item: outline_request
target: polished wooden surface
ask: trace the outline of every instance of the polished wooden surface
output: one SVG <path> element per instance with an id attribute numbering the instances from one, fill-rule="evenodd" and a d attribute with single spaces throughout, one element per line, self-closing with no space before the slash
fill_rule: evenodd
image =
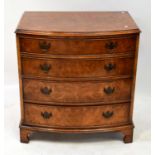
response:
<path id="1" fill-rule="evenodd" d="M 52 82 L 37 80 L 29 80 L 25 79 L 24 81 L 23 79 L 24 93 L 24 99 L 27 100 L 32 100 L 35 102 L 40 102 L 44 103 L 49 102 L 60 102 L 65 104 L 70 103 L 72 102 L 76 104 L 76 102 L 105 102 L 118 102 L 124 100 L 130 100 L 131 90 L 131 86 L 132 80 L 130 79 L 116 80 L 112 81 L 100 82 L 94 81 L 96 82 Z M 107 89 L 114 90 L 113 92 L 109 93 L 106 92 Z M 43 93 L 42 90 L 48 91 L 50 93 Z"/>
<path id="2" fill-rule="evenodd" d="M 35 58 L 31 57 L 31 58 L 26 57 L 22 57 L 22 64 L 23 76 L 31 76 L 43 78 L 49 77 L 50 78 L 54 77 L 65 78 L 74 78 L 81 77 L 88 78 L 93 77 L 97 78 L 98 77 L 119 76 L 127 75 L 132 76 L 133 72 L 133 61 L 134 61 L 133 57 L 121 58 L 113 58 L 97 59 L 98 60 L 92 59 L 50 59 L 44 58 L 46 59 L 39 58 Z"/>
<path id="3" fill-rule="evenodd" d="M 18 26 L 16 31 L 17 33 L 30 34 L 41 34 L 53 36 L 60 36 L 73 35 L 75 36 L 79 34 L 82 35 L 103 35 L 112 33 L 114 34 L 119 32 L 120 34 L 135 33 L 139 33 L 139 30 L 137 26 L 128 13 L 128 12 L 123 11 L 121 12 L 117 11 L 119 12 L 25 12 Z"/>
<path id="4" fill-rule="evenodd" d="M 74 133 L 97 132 L 110 132 L 114 131 L 123 133 L 124 137 L 123 139 L 125 143 L 132 142 L 133 136 L 133 127 L 132 119 L 137 62 L 138 54 L 139 34 L 140 30 L 135 24 L 130 16 L 127 12 L 74 12 L 70 13 L 58 12 L 26 12 L 20 22 L 16 31 L 17 37 L 18 60 L 21 104 L 21 113 L 20 134 L 21 142 L 29 142 L 30 135 L 34 132 L 61 132 Z"/>
<path id="5" fill-rule="evenodd" d="M 69 55 L 73 55 L 77 54 L 80 55 L 98 54 L 108 54 L 123 53 L 127 53 L 135 51 L 136 45 L 136 41 L 135 43 L 136 38 L 133 34 L 132 36 L 125 37 L 123 38 L 95 39 L 45 39 L 47 38 L 42 39 L 30 38 L 22 38 L 20 39 L 21 51 L 24 52 L 42 54 L 55 54 L 59 55 L 62 54 Z"/>
<path id="6" fill-rule="evenodd" d="M 115 126 L 129 123 L 129 110 L 128 112 L 129 105 L 128 103 L 124 103 L 122 104 L 109 105 L 99 106 L 77 106 L 79 107 L 71 106 L 65 106 L 67 107 L 61 106 L 47 106 L 32 104 L 25 104 L 25 121 L 24 119 L 25 124 L 28 124 L 42 126 L 59 127 L 59 128 L 63 127 L 70 128 L 92 128 L 96 126 Z M 42 116 L 45 112 L 46 113 L 50 114 L 49 118 L 45 118 Z"/>

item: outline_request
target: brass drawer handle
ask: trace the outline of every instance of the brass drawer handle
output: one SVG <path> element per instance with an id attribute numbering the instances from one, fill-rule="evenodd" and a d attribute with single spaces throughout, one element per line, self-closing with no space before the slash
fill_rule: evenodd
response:
<path id="1" fill-rule="evenodd" d="M 41 112 L 41 116 L 45 119 L 50 119 L 48 118 L 52 117 L 52 113 L 50 111 L 50 113 L 46 111 L 45 112 Z"/>
<path id="2" fill-rule="evenodd" d="M 116 64 L 108 63 L 110 64 L 107 64 L 104 66 L 105 70 L 110 71 L 115 69 L 116 68 Z"/>
<path id="3" fill-rule="evenodd" d="M 44 41 L 40 41 L 39 44 L 40 49 L 44 52 L 46 52 L 50 49 L 51 45 L 51 43 L 49 42 Z"/>
<path id="4" fill-rule="evenodd" d="M 112 117 L 114 113 L 113 111 L 105 111 L 107 112 L 103 112 L 102 115 L 103 117 L 108 118 Z"/>
<path id="5" fill-rule="evenodd" d="M 109 87 L 105 88 L 104 87 L 104 92 L 109 95 L 113 93 L 114 93 L 115 89 L 116 88 L 112 87 L 114 88 Z"/>
<path id="6" fill-rule="evenodd" d="M 46 87 L 42 88 L 40 90 L 42 94 L 49 95 L 52 91 L 50 88 Z"/>
<path id="7" fill-rule="evenodd" d="M 112 50 L 116 48 L 118 44 L 116 43 L 118 42 L 111 42 L 113 41 L 106 43 L 105 46 L 106 48 Z"/>
<path id="8" fill-rule="evenodd" d="M 42 64 L 40 64 L 40 69 L 46 73 L 51 69 L 51 65 L 46 63 Z"/>

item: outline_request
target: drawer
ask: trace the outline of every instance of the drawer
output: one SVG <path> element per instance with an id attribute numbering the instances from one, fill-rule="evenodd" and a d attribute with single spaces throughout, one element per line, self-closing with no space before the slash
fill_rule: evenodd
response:
<path id="1" fill-rule="evenodd" d="M 132 75 L 133 65 L 133 58 L 107 58 L 103 60 L 85 59 L 38 59 L 22 57 L 22 65 L 23 75 L 28 76 L 35 76 L 44 78 L 49 77 L 60 77 L 58 78 L 69 77 L 73 78 L 82 77 L 92 77 L 90 78 L 97 77 L 116 76 L 128 75 Z"/>
<path id="2" fill-rule="evenodd" d="M 24 100 L 27 101 L 32 101 L 37 103 L 40 102 L 44 103 L 49 102 L 49 104 L 53 102 L 55 103 L 53 104 L 83 104 L 83 102 L 89 103 L 93 102 L 117 102 L 130 100 L 131 88 L 131 84 L 132 80 L 130 79 L 126 79 L 111 81 L 104 82 L 102 81 L 79 82 L 64 82 L 60 81 L 56 82 L 52 81 L 48 81 L 34 80 L 25 79 L 23 80 L 24 96 Z"/>
<path id="3" fill-rule="evenodd" d="M 80 128 L 85 128 L 99 126 L 111 126 L 128 123 L 129 119 L 129 112 L 130 104 L 128 103 L 110 105 L 98 106 L 47 106 L 41 105 L 29 104 L 25 103 L 25 116 L 24 123 L 29 124 L 41 126 L 62 127 L 75 128 L 79 127 Z"/>
<path id="4" fill-rule="evenodd" d="M 34 53 L 43 54 L 50 54 L 61 55 L 59 54 L 71 55 L 78 54 L 76 55 L 91 54 L 105 54 L 120 53 L 124 52 L 126 53 L 130 51 L 134 51 L 136 46 L 136 38 L 134 37 L 126 37 L 128 38 L 101 39 L 49 39 L 25 38 L 20 38 L 20 47 L 22 52 Z"/>

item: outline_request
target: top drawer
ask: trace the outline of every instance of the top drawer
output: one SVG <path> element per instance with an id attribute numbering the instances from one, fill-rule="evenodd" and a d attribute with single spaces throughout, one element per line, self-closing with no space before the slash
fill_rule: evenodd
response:
<path id="1" fill-rule="evenodd" d="M 135 50 L 136 44 L 136 38 L 135 36 L 132 36 L 128 37 L 117 38 L 101 39 L 51 39 L 27 38 L 20 38 L 20 47 L 22 52 L 34 53 L 43 54 L 53 54 L 58 55 L 62 54 L 69 55 L 75 55 L 95 54 L 104 54 L 121 53 L 125 53 L 130 52 Z"/>

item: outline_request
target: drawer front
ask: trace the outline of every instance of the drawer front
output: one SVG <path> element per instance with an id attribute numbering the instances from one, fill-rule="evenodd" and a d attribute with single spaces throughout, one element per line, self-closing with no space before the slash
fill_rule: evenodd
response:
<path id="1" fill-rule="evenodd" d="M 133 63 L 133 58 L 108 58 L 104 60 L 97 60 L 89 59 L 91 60 L 77 59 L 39 59 L 25 58 L 26 57 L 22 58 L 22 65 L 23 75 L 28 76 L 36 76 L 44 78 L 47 77 L 60 77 L 58 78 L 65 77 L 71 77 L 75 78 L 80 77 L 98 77 L 115 76 L 128 75 L 132 75 Z"/>
<path id="2" fill-rule="evenodd" d="M 125 52 L 134 51 L 136 46 L 136 38 L 134 37 L 130 37 L 128 38 L 106 39 L 107 40 L 103 39 L 46 39 L 24 38 L 20 38 L 21 51 L 24 52 L 32 53 L 47 54 L 54 54 L 58 55 L 60 54 L 71 55 L 78 54 L 76 55 L 89 54 L 105 54 L 120 53 Z"/>
<path id="3" fill-rule="evenodd" d="M 77 127 L 81 128 L 99 126 L 112 126 L 120 124 L 127 123 L 129 120 L 129 103 L 125 103 L 121 104 L 110 105 L 98 106 L 47 106 L 31 104 L 25 104 L 25 117 L 24 122 L 27 124 L 31 124 L 41 126 L 49 126 L 62 127 L 77 128 Z"/>
<path id="4" fill-rule="evenodd" d="M 24 97 L 25 101 L 42 102 L 44 103 L 49 102 L 58 102 L 57 104 L 61 103 L 65 104 L 70 103 L 76 104 L 80 102 L 85 102 L 89 103 L 94 102 L 115 102 L 125 100 L 125 101 L 130 100 L 131 88 L 131 84 L 132 80 L 131 79 L 127 79 L 111 81 L 104 82 L 100 81 L 82 82 L 60 82 L 62 81 L 56 82 L 51 82 L 36 80 L 30 80 L 26 79 L 23 81 L 24 91 Z"/>

